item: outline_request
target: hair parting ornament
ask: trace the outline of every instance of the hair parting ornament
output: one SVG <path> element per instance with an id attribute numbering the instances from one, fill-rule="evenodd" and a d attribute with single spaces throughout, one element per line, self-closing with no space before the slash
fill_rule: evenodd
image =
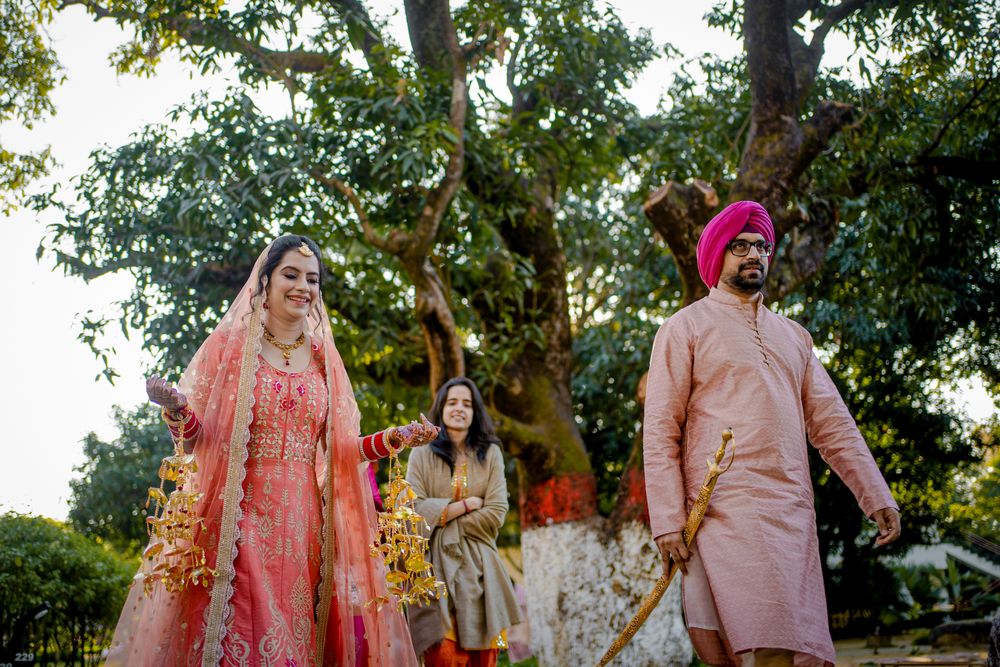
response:
<path id="1" fill-rule="evenodd" d="M 297 249 L 300 254 L 307 257 L 311 257 L 315 255 L 315 254 L 308 246 L 305 242 L 302 242 L 300 246 Z"/>

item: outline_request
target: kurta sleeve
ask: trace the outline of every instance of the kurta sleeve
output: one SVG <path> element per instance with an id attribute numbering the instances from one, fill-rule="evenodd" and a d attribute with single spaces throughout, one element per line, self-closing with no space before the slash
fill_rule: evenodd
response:
<path id="1" fill-rule="evenodd" d="M 414 502 L 414 510 L 423 517 L 431 529 L 439 525 L 441 515 L 445 509 L 451 502 L 451 498 L 430 496 L 430 491 L 433 487 L 432 468 L 429 464 L 432 462 L 433 453 L 427 447 L 411 450 L 407 468 L 406 479 L 418 497 Z"/>
<path id="2" fill-rule="evenodd" d="M 810 350 L 802 390 L 802 402 L 807 438 L 831 468 L 851 490 L 865 515 L 869 517 L 877 510 L 888 507 L 899 509 L 870 451 L 831 378 L 811 349 L 812 339 L 806 334 Z"/>
<path id="3" fill-rule="evenodd" d="M 647 380 L 643 430 L 643 447 L 645 482 L 651 529 L 654 537 L 682 530 L 686 519 L 685 490 L 682 466 L 682 439 L 691 387 L 693 358 L 691 337 L 684 321 L 675 316 L 661 326 L 654 340 Z"/>
<path id="4" fill-rule="evenodd" d="M 487 491 L 483 498 L 483 506 L 479 509 L 460 516 L 455 519 L 459 524 L 465 537 L 483 542 L 493 543 L 497 537 L 508 511 L 508 503 L 506 482 L 503 468 L 502 455 L 498 447 L 492 445 L 488 451 L 485 463 L 488 467 L 488 476 Z"/>

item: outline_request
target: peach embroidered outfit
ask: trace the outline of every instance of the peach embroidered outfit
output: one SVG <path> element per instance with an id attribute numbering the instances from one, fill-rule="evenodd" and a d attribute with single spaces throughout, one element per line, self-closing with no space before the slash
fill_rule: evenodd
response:
<path id="1" fill-rule="evenodd" d="M 233 656 L 235 664 L 260 665 L 293 663 L 300 667 L 314 665 L 315 630 L 313 593 L 320 583 L 321 545 L 321 504 L 314 471 L 316 445 L 322 432 L 327 406 L 321 360 L 315 357 L 303 373 L 286 373 L 272 367 L 261 358 L 257 376 L 254 411 L 244 483 L 243 520 L 235 565 L 237 582 L 231 602 L 233 615 L 223 642 L 223 654 Z"/>
<path id="2" fill-rule="evenodd" d="M 735 462 L 719 482 L 695 541 L 687 575 L 683 577 L 684 605 L 689 634 L 701 660 L 712 665 L 740 665 L 740 653 L 762 648 L 793 650 L 795 667 L 833 665 L 835 656 L 828 625 L 807 450 L 810 443 L 852 491 L 865 515 L 897 505 L 836 388 L 814 353 L 810 334 L 796 323 L 765 308 L 758 293 L 757 307 L 713 286 L 708 296 L 676 312 L 660 329 L 655 338 L 648 375 L 644 425 L 644 460 L 651 529 L 654 537 L 681 530 L 706 472 L 706 461 L 719 446 L 723 429 L 733 427 L 737 444 Z"/>
<path id="3" fill-rule="evenodd" d="M 304 667 L 314 665 L 417 666 L 405 620 L 393 603 L 377 611 L 364 603 L 386 593 L 383 564 L 369 554 L 375 535 L 375 517 L 366 459 L 362 456 L 357 405 L 343 363 L 337 351 L 321 298 L 308 315 L 306 330 L 313 353 L 308 368 L 296 374 L 271 367 L 260 355 L 263 328 L 261 298 L 253 295 L 266 250 L 219 325 L 198 350 L 179 385 L 201 423 L 193 448 L 199 466 L 193 487 L 202 495 L 195 512 L 202 521 L 193 541 L 204 549 L 215 575 L 208 589 L 195 585 L 173 594 L 158 586 L 145 598 L 141 587 L 133 585 L 118 623 L 106 665 L 174 667 L 179 665 Z M 159 556 L 142 569 L 160 566 L 169 556 Z"/>

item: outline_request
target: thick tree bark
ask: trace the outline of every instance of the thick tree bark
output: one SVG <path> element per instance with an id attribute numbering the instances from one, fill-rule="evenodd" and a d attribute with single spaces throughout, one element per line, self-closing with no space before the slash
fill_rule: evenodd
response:
<path id="1" fill-rule="evenodd" d="M 430 387 L 433 393 L 450 378 L 465 374 L 464 352 L 450 305 L 450 300 L 446 289 L 429 259 L 425 258 L 421 261 L 404 261 L 404 267 L 415 288 L 416 300 L 414 312 L 423 333 L 428 354 Z"/>
<path id="2" fill-rule="evenodd" d="M 712 187 L 703 181 L 696 180 L 688 186 L 670 180 L 651 195 L 644 204 L 644 211 L 654 228 L 667 244 L 674 258 L 682 282 L 684 293 L 683 305 L 688 305 L 707 294 L 708 289 L 702 281 L 698 270 L 696 254 L 697 241 L 712 212 L 719 204 L 718 195 Z"/>

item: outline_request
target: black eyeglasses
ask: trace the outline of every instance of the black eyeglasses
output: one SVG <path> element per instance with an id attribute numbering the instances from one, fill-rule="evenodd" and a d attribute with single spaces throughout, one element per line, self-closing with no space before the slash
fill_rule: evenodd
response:
<path id="1" fill-rule="evenodd" d="M 774 244 L 766 241 L 760 241 L 752 242 L 740 239 L 735 239 L 728 242 L 727 246 L 729 250 L 734 256 L 743 257 L 749 254 L 751 247 L 756 249 L 758 253 L 761 257 L 767 257 L 771 256 L 774 250 Z"/>

